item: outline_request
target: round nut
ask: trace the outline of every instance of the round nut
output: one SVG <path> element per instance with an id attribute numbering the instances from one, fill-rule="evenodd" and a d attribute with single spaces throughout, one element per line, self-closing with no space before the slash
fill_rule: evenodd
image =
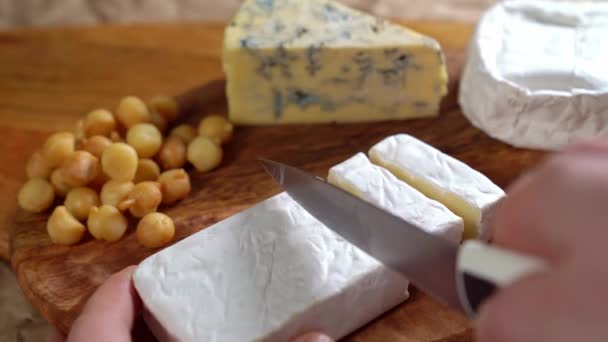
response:
<path id="1" fill-rule="evenodd" d="M 176 169 L 163 172 L 159 177 L 158 181 L 161 185 L 162 199 L 162 203 L 167 204 L 171 204 L 187 197 L 191 190 L 190 178 L 184 169 Z"/>
<path id="2" fill-rule="evenodd" d="M 150 213 L 143 217 L 137 225 L 136 235 L 139 243 L 148 248 L 158 248 L 170 242 L 173 238 L 175 231 L 175 227 L 172 219 L 167 215 L 160 213 Z"/>
<path id="3" fill-rule="evenodd" d="M 101 190 L 100 198 L 102 204 L 106 205 L 110 205 L 119 208 L 129 195 L 129 193 L 133 190 L 134 186 L 133 182 L 130 181 L 122 182 L 114 180 L 111 180 L 104 184 Z"/>
<path id="4" fill-rule="evenodd" d="M 189 125 L 183 124 L 176 127 L 170 132 L 169 136 L 176 136 L 180 138 L 187 145 L 197 136 L 195 128 Z"/>
<path id="5" fill-rule="evenodd" d="M 220 146 L 219 146 L 207 137 L 199 136 L 190 143 L 188 147 L 187 156 L 188 161 L 193 164 L 196 169 L 201 172 L 207 172 L 217 167 L 221 163 L 223 156 L 223 152 Z"/>
<path id="6" fill-rule="evenodd" d="M 100 206 L 100 200 L 98 194 L 93 190 L 89 188 L 85 187 L 79 187 L 73 189 L 69 191 L 65 198 L 64 205 L 73 216 L 77 219 L 81 221 L 85 221 L 88 217 L 90 209 L 94 206 Z"/>
<path id="7" fill-rule="evenodd" d="M 83 126 L 84 132 L 86 137 L 96 136 L 94 135 L 109 136 L 116 128 L 116 121 L 114 117 L 111 112 L 105 109 L 97 109 L 87 114 L 84 119 Z"/>
<path id="8" fill-rule="evenodd" d="M 136 174 L 133 181 L 135 183 L 139 183 L 145 181 L 156 181 L 160 174 L 160 168 L 154 160 L 150 159 L 139 159 Z"/>
<path id="9" fill-rule="evenodd" d="M 156 182 L 147 181 L 136 184 L 126 200 L 130 201 L 129 208 L 130 213 L 135 217 L 140 218 L 148 214 L 156 211 L 162 200 L 162 195 L 160 187 L 160 183 Z"/>
<path id="10" fill-rule="evenodd" d="M 75 150 L 75 137 L 73 133 L 69 132 L 59 132 L 51 135 L 46 141 L 43 147 L 42 152 L 45 159 L 50 167 L 53 168 L 60 166 Z"/>
<path id="11" fill-rule="evenodd" d="M 149 101 L 149 106 L 151 111 L 159 113 L 165 120 L 169 122 L 173 121 L 178 118 L 179 114 L 179 107 L 177 102 L 173 98 L 165 96 L 156 96 Z"/>
<path id="12" fill-rule="evenodd" d="M 83 143 L 82 149 L 90 153 L 96 157 L 100 159 L 102 155 L 105 148 L 112 144 L 112 142 L 108 137 L 97 135 L 86 139 Z"/>
<path id="13" fill-rule="evenodd" d="M 52 169 L 40 151 L 35 151 L 32 155 L 28 161 L 26 167 L 26 173 L 29 179 L 36 178 L 48 179 L 52 171 Z"/>
<path id="14" fill-rule="evenodd" d="M 122 99 L 119 103 L 118 107 L 116 111 L 116 116 L 119 122 L 127 129 L 137 124 L 141 123 L 145 123 L 150 121 L 150 115 L 148 109 L 146 105 L 140 98 L 133 96 L 127 96 Z"/>
<path id="15" fill-rule="evenodd" d="M 123 143 L 113 143 L 104 150 L 101 160 L 103 172 L 112 179 L 118 181 L 129 181 L 133 179 L 137 170 L 138 160 L 138 155 L 134 148 L 127 144 Z"/>
<path id="16" fill-rule="evenodd" d="M 46 180 L 39 178 L 32 178 L 22 186 L 18 194 L 18 203 L 21 208 L 30 212 L 40 213 L 48 209 L 53 203 L 55 196 L 55 191 L 52 185 Z"/>
<path id="17" fill-rule="evenodd" d="M 110 242 L 114 242 L 123 237 L 128 227 L 128 221 L 117 208 L 109 205 L 103 205 L 100 207 L 93 207 L 91 208 L 87 222 L 87 226 L 89 231 L 93 237 L 99 240 L 104 240 Z"/>
<path id="18" fill-rule="evenodd" d="M 56 195 L 62 197 L 66 195 L 72 187 L 72 186 L 68 185 L 64 178 L 63 174 L 62 169 L 55 169 L 51 174 L 50 178 L 50 182 L 53 186 L 55 190 Z"/>
<path id="19" fill-rule="evenodd" d="M 218 115 L 211 115 L 202 119 L 199 125 L 198 129 L 198 133 L 200 136 L 204 136 L 214 141 L 219 145 L 225 144 L 232 139 L 233 133 L 234 128 L 232 123 L 229 122 L 225 117 Z"/>
<path id="20" fill-rule="evenodd" d="M 159 150 L 162 144 L 162 134 L 153 124 L 147 123 L 141 123 L 133 126 L 128 130 L 126 139 L 128 144 L 134 148 L 140 158 L 149 158 L 155 155 Z"/>
<path id="21" fill-rule="evenodd" d="M 80 241 L 83 237 L 86 230 L 85 226 L 80 222 L 69 212 L 65 206 L 57 206 L 47 221 L 47 231 L 51 239 L 55 243 L 65 245 L 72 245 Z"/>
<path id="22" fill-rule="evenodd" d="M 157 158 L 162 168 L 165 170 L 181 168 L 185 165 L 186 161 L 186 153 L 187 149 L 185 144 L 179 137 L 175 136 L 171 136 L 166 139 L 161 148 L 158 154 Z"/>
<path id="23" fill-rule="evenodd" d="M 61 170 L 64 183 L 71 187 L 78 187 L 83 186 L 94 180 L 96 178 L 99 171 L 98 167 L 99 165 L 97 157 L 86 151 L 76 151 L 67 158 L 62 165 L 60 170 Z"/>

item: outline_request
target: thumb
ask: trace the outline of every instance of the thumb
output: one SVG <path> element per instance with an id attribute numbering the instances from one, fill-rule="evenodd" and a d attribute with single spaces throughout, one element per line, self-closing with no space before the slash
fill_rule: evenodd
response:
<path id="1" fill-rule="evenodd" d="M 127 341 L 131 341 L 131 332 L 135 317 L 139 310 L 141 305 L 140 300 L 136 293 L 131 281 L 131 276 L 136 266 L 131 266 L 113 275 L 104 282 L 95 292 L 87 302 L 81 314 L 74 323 L 68 337 L 68 341 L 89 341 L 93 342 L 100 341 L 114 341 L 118 342 Z"/>
<path id="2" fill-rule="evenodd" d="M 608 300 L 603 294 L 608 283 L 597 276 L 605 270 L 604 265 L 596 266 L 585 260 L 577 262 L 570 262 L 557 269 L 531 275 L 519 280 L 500 291 L 482 307 L 476 325 L 479 342 L 508 342 L 512 341 L 525 342 L 545 341 L 558 342 L 595 342 L 605 341 L 608 334 L 608 327 L 605 322 L 605 310 Z"/>

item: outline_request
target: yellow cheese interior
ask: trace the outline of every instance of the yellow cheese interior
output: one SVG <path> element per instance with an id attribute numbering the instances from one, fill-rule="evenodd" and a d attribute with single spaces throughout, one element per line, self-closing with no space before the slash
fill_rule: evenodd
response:
<path id="1" fill-rule="evenodd" d="M 407 183 L 428 197 L 437 201 L 443 204 L 455 214 L 459 216 L 463 219 L 464 225 L 463 239 L 467 239 L 476 238 L 478 234 L 478 228 L 477 226 L 480 221 L 481 213 L 479 209 L 472 206 L 460 197 L 450 192 L 445 191 L 431 183 L 391 163 L 386 163 L 372 153 L 369 159 L 374 163 L 384 167 L 401 180 Z"/>
<path id="2" fill-rule="evenodd" d="M 426 117 L 438 115 L 440 99 L 447 93 L 447 72 L 444 55 L 438 43 L 432 38 L 329 0 L 285 0 L 261 1 L 245 0 L 225 32 L 222 62 L 227 81 L 227 94 L 230 120 L 237 124 L 250 125 L 375 121 Z"/>
<path id="3" fill-rule="evenodd" d="M 259 58 L 270 58 L 277 52 L 272 49 L 259 49 L 254 56 L 243 49 L 226 50 L 224 54 L 224 66 L 228 79 L 227 88 L 230 120 L 238 124 L 304 123 L 327 122 L 367 122 L 394 119 L 417 118 L 434 116 L 438 114 L 440 100 L 447 91 L 447 74 L 444 66 L 439 58 L 436 50 L 423 46 L 399 47 L 399 53 L 412 57 L 418 67 L 407 69 L 407 74 L 399 76 L 401 80 L 389 85 L 384 77 L 375 72 L 366 77 L 364 83 L 360 83 L 361 75 L 352 64 L 346 67 L 353 71 L 342 74 L 343 67 L 349 63 L 359 51 L 364 51 L 370 59 L 377 61 L 386 61 L 387 65 L 376 64 L 377 69 L 390 68 L 389 61 L 385 58 L 385 50 L 392 48 L 354 48 L 328 49 L 319 57 L 323 74 L 310 78 L 306 57 L 307 49 L 299 48 L 287 49 L 288 53 L 295 56 L 289 67 L 290 78 L 281 77 L 282 70 L 278 67 L 269 72 L 269 80 L 259 76 Z"/>

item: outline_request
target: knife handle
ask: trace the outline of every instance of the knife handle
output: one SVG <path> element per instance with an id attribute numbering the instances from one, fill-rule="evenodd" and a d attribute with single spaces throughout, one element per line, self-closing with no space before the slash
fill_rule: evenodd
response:
<path id="1" fill-rule="evenodd" d="M 459 296 L 464 309 L 471 318 L 475 316 L 481 304 L 499 288 L 508 284 L 528 274 L 542 271 L 547 267 L 544 261 L 535 257 L 521 254 L 484 243 L 478 240 L 467 240 L 461 245 L 457 262 L 457 284 Z"/>

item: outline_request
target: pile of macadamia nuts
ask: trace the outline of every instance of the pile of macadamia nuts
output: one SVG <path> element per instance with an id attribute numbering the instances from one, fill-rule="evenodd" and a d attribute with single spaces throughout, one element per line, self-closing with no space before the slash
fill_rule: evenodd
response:
<path id="1" fill-rule="evenodd" d="M 78 121 L 74 132 L 58 132 L 49 136 L 42 148 L 32 154 L 26 166 L 27 180 L 18 193 L 18 205 L 25 210 L 34 213 L 42 213 L 52 207 L 58 196 L 64 203 L 55 207 L 47 221 L 47 231 L 52 241 L 57 244 L 72 245 L 82 240 L 87 230 L 96 239 L 112 242 L 122 239 L 128 227 L 127 214 L 139 220 L 136 231 L 137 240 L 145 247 L 156 248 L 163 246 L 173 239 L 175 228 L 171 217 L 157 211 L 160 204 L 172 204 L 187 197 L 191 190 L 190 177 L 184 168 L 188 162 L 199 172 L 211 171 L 221 163 L 223 156 L 222 145 L 231 140 L 234 126 L 223 116 L 215 115 L 206 116 L 201 120 L 198 129 L 185 123 L 168 130 L 180 114 L 179 106 L 173 98 L 164 96 L 153 97 L 147 104 L 138 97 L 128 95 L 120 101 L 114 113 L 104 109 L 94 110 Z"/>

